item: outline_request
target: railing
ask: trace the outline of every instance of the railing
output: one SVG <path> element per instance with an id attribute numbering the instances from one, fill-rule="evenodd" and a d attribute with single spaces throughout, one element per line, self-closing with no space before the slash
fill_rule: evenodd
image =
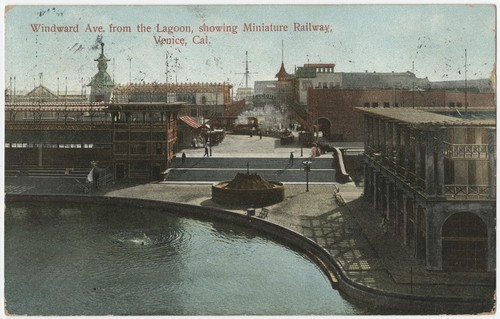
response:
<path id="1" fill-rule="evenodd" d="M 48 102 L 44 101 L 40 102 L 40 98 L 31 98 L 27 100 L 26 99 L 20 100 L 22 101 L 7 98 L 5 104 L 6 108 L 18 106 L 51 106 L 49 107 L 58 106 L 73 106 L 93 108 L 100 107 L 107 107 L 107 104 L 104 102 L 89 102 L 83 99 L 77 101 L 71 100 L 73 101 L 64 101 L 64 98 L 62 98 L 58 101 L 52 101 Z"/>
<path id="2" fill-rule="evenodd" d="M 455 199 L 459 200 L 470 199 L 489 199 L 489 185 L 445 185 L 445 196 L 449 199 Z"/>
<path id="3" fill-rule="evenodd" d="M 60 121 L 35 121 L 5 121 L 5 125 L 6 129 L 18 130 L 22 129 L 37 130 L 67 130 L 69 129 L 74 130 L 78 129 L 79 130 L 105 129 L 110 128 L 110 121 L 92 121 L 94 122 L 86 121 L 66 121 L 68 122 Z"/>
<path id="4" fill-rule="evenodd" d="M 292 110 L 298 116 L 301 123 L 303 125 L 307 124 L 307 111 L 305 107 L 297 103 L 293 102 L 289 103 L 289 105 Z"/>
<path id="5" fill-rule="evenodd" d="M 493 199 L 490 194 L 496 194 L 496 189 L 490 192 L 490 187 L 487 185 L 467 185 L 449 184 L 445 185 L 444 194 L 447 200 L 484 200 Z M 417 181 L 415 172 L 411 169 L 407 171 L 404 166 L 398 165 L 395 169 L 393 165 L 388 167 L 383 165 L 381 160 L 378 161 L 374 160 L 374 163 L 392 173 L 398 178 L 406 184 L 416 190 L 422 192 L 424 191 L 426 185 L 425 180 L 420 176 Z M 375 156 L 371 156 L 372 159 L 376 159 L 377 155 L 376 153 Z M 409 167 L 413 167 L 414 164 L 410 163 Z"/>
<path id="6" fill-rule="evenodd" d="M 104 172 L 104 174 L 101 174 L 97 181 L 97 187 L 100 187 L 105 186 L 113 181 L 113 173 L 111 168 L 109 167 L 107 167 Z"/>
<path id="7" fill-rule="evenodd" d="M 166 122 L 160 123 L 162 122 L 155 122 L 151 123 L 147 122 L 131 122 L 129 127 L 135 128 L 150 128 L 148 127 L 157 128 L 164 128 L 167 126 Z M 128 128 L 129 124 L 125 122 L 115 122 L 114 125 L 117 128 Z"/>
<path id="8" fill-rule="evenodd" d="M 91 184 L 90 183 L 86 183 L 82 182 L 77 179 L 74 179 L 75 181 L 79 186 L 82 189 L 83 193 L 88 194 L 91 188 Z"/>
<path id="9" fill-rule="evenodd" d="M 445 147 L 445 156 L 449 158 L 479 158 L 486 159 L 488 155 L 488 144 L 453 144 L 446 142 L 444 143 Z"/>
<path id="10" fill-rule="evenodd" d="M 444 142 L 444 155 L 449 158 L 460 158 L 458 159 L 469 158 L 473 159 L 475 158 L 486 159 L 488 156 L 488 144 L 453 144 L 448 142 Z M 365 154 L 373 154 L 377 155 L 380 151 L 370 146 L 365 146 Z"/>

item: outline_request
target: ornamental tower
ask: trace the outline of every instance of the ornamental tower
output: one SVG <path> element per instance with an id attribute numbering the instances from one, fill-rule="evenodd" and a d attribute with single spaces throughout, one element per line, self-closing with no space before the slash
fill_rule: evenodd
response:
<path id="1" fill-rule="evenodd" d="M 90 102 L 109 102 L 112 90 L 114 85 L 112 80 L 110 76 L 107 72 L 107 63 L 111 59 L 107 59 L 104 54 L 104 43 L 101 43 L 101 53 L 98 59 L 93 60 L 98 62 L 98 72 L 92 78 L 90 84 L 87 85 L 91 87 Z"/>
<path id="2" fill-rule="evenodd" d="M 292 85 L 291 81 L 293 76 L 287 73 L 285 69 L 283 59 L 284 61 L 283 44 L 282 40 L 282 61 L 280 69 L 274 77 L 278 79 L 276 83 L 277 93 L 277 106 L 281 107 L 282 105 L 286 106 L 291 101 L 292 93 Z"/>

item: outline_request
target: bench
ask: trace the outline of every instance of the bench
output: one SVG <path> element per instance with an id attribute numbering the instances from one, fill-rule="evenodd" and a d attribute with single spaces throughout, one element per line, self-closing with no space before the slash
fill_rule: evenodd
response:
<path id="1" fill-rule="evenodd" d="M 264 219 L 267 218 L 269 211 L 268 209 L 263 207 L 261 210 L 261 211 L 257 217 Z"/>
<path id="2" fill-rule="evenodd" d="M 246 211 L 246 215 L 249 216 L 255 216 L 255 208 L 248 208 Z"/>

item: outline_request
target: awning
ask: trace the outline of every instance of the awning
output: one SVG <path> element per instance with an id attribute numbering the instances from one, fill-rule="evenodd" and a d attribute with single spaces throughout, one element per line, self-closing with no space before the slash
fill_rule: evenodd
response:
<path id="1" fill-rule="evenodd" d="M 205 125 L 201 124 L 195 119 L 189 116 L 185 115 L 186 116 L 181 116 L 178 118 L 188 125 L 193 128 L 196 129 L 203 127 L 205 127 Z"/>

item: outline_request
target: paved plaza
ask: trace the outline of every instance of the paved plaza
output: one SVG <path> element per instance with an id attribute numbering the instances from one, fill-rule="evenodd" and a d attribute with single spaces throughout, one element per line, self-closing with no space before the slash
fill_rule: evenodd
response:
<path id="1" fill-rule="evenodd" d="M 267 220 L 298 232 L 311 239 L 326 249 L 340 265 L 344 274 L 352 280 L 367 287 L 381 291 L 428 297 L 445 296 L 492 299 L 495 291 L 495 273 L 455 273 L 427 271 L 423 260 L 416 260 L 408 247 L 403 245 L 402 240 L 390 231 L 384 233 L 381 228 L 381 221 L 379 215 L 362 197 L 363 189 L 352 182 L 341 184 L 335 183 L 333 178 L 329 184 L 323 181 L 310 183 L 308 193 L 304 181 L 285 183 L 285 201 L 266 207 L 269 211 Z M 181 163 L 179 153 L 173 167 L 179 167 L 183 164 L 193 169 L 197 168 L 214 172 L 220 171 L 223 167 L 246 171 L 245 161 L 238 161 L 237 158 L 254 158 L 252 167 L 261 167 L 257 163 L 259 158 L 267 159 L 267 165 L 274 170 L 287 166 L 290 152 L 298 153 L 297 164 L 291 165 L 287 169 L 295 169 L 302 174 L 300 163 L 300 149 L 295 145 L 284 147 L 276 143 L 277 139 L 229 135 L 221 144 L 213 147 L 211 158 L 203 160 L 203 152 L 201 148 L 184 150 L 188 161 Z M 245 214 L 248 207 L 242 206 L 227 207 L 219 205 L 211 200 L 211 183 L 191 181 L 180 183 L 167 179 L 166 181 L 141 184 L 118 183 L 98 191 L 98 195 L 121 197 L 132 197 L 184 203 L 206 207 L 223 209 Z M 25 177 L 6 177 L 6 193 L 41 193 L 62 191 L 56 179 L 39 179 L 32 183 Z M 325 154 L 324 170 L 328 170 L 328 164 L 331 160 L 331 154 Z M 343 205 L 335 197 L 336 186 L 346 205 Z M 68 185 L 68 192 L 75 192 Z"/>

